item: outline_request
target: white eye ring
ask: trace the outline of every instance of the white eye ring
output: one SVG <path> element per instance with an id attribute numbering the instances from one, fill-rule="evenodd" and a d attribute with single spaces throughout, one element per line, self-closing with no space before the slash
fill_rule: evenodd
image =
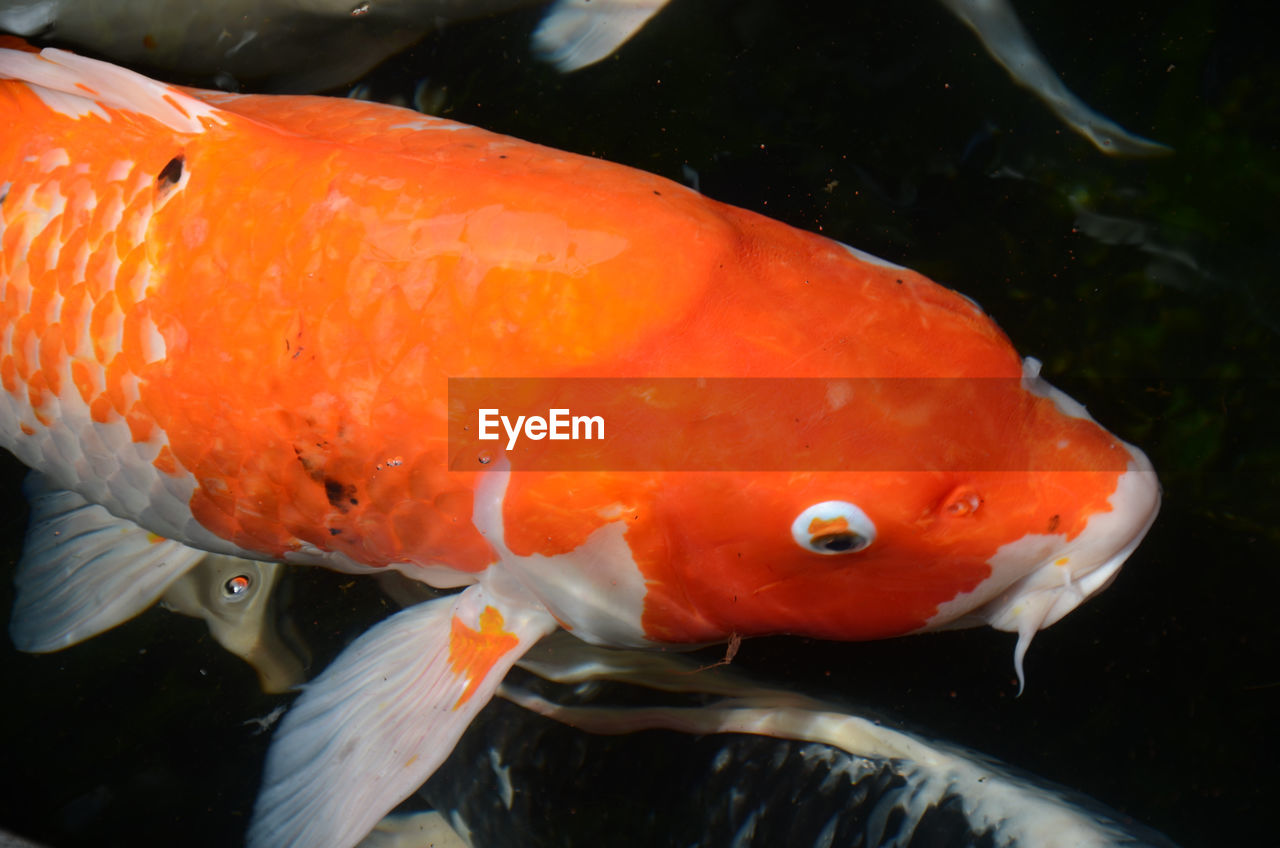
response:
<path id="1" fill-rule="evenodd" d="M 797 516 L 791 527 L 793 537 L 798 545 L 805 550 L 824 555 L 838 555 L 858 552 L 868 547 L 875 540 L 876 528 L 870 518 L 856 505 L 841 501 L 825 501 L 808 507 Z"/>

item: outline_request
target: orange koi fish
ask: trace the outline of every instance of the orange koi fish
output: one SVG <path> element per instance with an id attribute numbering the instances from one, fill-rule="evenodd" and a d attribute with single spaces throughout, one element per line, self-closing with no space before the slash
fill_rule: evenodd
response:
<path id="1" fill-rule="evenodd" d="M 0 443 L 32 468 L 32 526 L 19 568 L 12 636 L 24 650 L 53 651 L 121 622 L 147 606 L 208 553 L 366 573 L 388 568 L 459 593 L 398 612 L 355 641 L 298 699 L 276 733 L 249 838 L 250 846 L 351 846 L 435 770 L 515 660 L 558 626 L 591 643 L 633 647 L 693 646 L 776 632 L 854 641 L 980 623 L 1018 632 L 1017 668 L 1031 636 L 1107 585 L 1156 517 L 1160 489 L 1146 456 L 1099 427 L 1078 404 L 1045 383 L 975 303 L 908 270 L 701 195 L 660 177 L 399 109 L 344 99 L 236 95 L 175 88 L 68 52 L 0 48 Z M 740 379 L 747 402 L 674 403 L 660 428 L 605 423 L 657 458 L 710 449 L 713 461 L 701 468 L 534 467 L 496 441 L 487 456 L 467 456 L 451 440 L 450 378 L 632 379 L 638 421 L 661 403 L 664 380 Z M 771 395 L 749 390 L 760 379 L 824 388 L 815 406 L 754 419 Z M 796 465 L 765 462 L 783 451 Z"/>

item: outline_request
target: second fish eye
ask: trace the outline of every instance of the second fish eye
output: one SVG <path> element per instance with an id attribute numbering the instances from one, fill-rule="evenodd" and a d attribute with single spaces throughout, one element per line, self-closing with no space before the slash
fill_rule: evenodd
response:
<path id="1" fill-rule="evenodd" d="M 224 583 L 223 590 L 224 598 L 229 601 L 237 602 L 245 599 L 252 585 L 252 581 L 248 575 L 237 575 L 230 578 Z"/>

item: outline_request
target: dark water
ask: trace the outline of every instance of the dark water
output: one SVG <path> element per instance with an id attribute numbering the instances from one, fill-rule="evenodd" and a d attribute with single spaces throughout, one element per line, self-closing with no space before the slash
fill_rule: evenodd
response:
<path id="1" fill-rule="evenodd" d="M 853 645 L 784 638 L 747 642 L 735 663 L 813 694 L 837 693 L 1085 793 L 1192 846 L 1277 844 L 1269 808 L 1280 786 L 1273 769 L 1280 676 L 1276 647 L 1280 579 L 1278 383 L 1280 316 L 1275 215 L 1280 177 L 1280 75 L 1266 3 L 1132 0 L 1062 4 L 1022 1 L 1017 7 L 1044 53 L 1074 91 L 1106 116 L 1177 151 L 1154 160 L 1110 160 L 1070 132 L 987 58 L 974 38 L 934 3 L 785 3 L 766 0 L 676 0 L 632 44 L 597 68 L 563 78 L 530 59 L 525 41 L 536 12 L 451 28 L 377 71 L 369 85 L 379 96 L 409 95 L 423 75 L 444 89 L 445 116 L 683 179 L 688 165 L 704 192 L 913 267 L 976 298 L 1024 352 L 1043 359 L 1049 379 L 1086 404 L 1101 423 L 1148 451 L 1166 488 L 1162 516 L 1112 588 L 1037 638 L 1028 659 L 1029 689 L 1015 699 L 1011 635 L 985 630 Z M 288 699 L 261 695 L 252 672 L 213 643 L 200 623 L 155 610 L 111 633 L 53 656 L 2 655 L 5 792 L 0 793 L 0 825 L 56 845 L 236 845 L 248 819 L 268 738 L 244 723 Z M 368 581 L 301 569 L 292 582 L 293 610 L 321 665 L 390 606 Z M 10 459 L 3 464 L 3 556 L 15 560 L 22 535 L 21 469 Z M 627 774 L 613 786 L 567 787 L 548 801 L 547 815 L 588 815 L 582 799 L 625 795 Z"/>

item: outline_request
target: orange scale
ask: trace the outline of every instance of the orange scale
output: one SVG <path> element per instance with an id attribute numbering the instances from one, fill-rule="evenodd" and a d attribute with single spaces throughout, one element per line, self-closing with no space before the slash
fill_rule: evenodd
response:
<path id="1" fill-rule="evenodd" d="M 255 462 L 255 468 L 250 472 L 241 474 L 238 480 L 241 491 L 246 501 L 254 505 L 252 509 L 262 515 L 275 514 L 278 510 L 278 498 L 283 488 L 281 484 L 282 475 L 271 473 L 275 470 L 269 467 L 265 469 Z"/>
<path id="2" fill-rule="evenodd" d="M 57 223 L 56 218 L 49 226 L 35 233 L 28 246 L 24 257 L 29 277 L 33 280 L 38 279 L 48 270 L 47 257 L 50 242 L 53 238 L 52 229 Z"/>
<path id="3" fill-rule="evenodd" d="M 39 346 L 39 358 L 41 370 L 48 390 L 56 396 L 61 396 L 62 390 L 62 367 L 66 360 L 62 329 L 59 324 L 52 324 L 44 329 Z"/>
<path id="4" fill-rule="evenodd" d="M 163 445 L 156 457 L 152 462 L 153 466 L 162 472 L 169 475 L 174 476 L 181 472 L 177 461 L 172 451 L 168 445 Z"/>
<path id="5" fill-rule="evenodd" d="M 105 238 L 113 234 L 121 219 L 120 215 L 124 207 L 123 191 L 119 183 L 113 182 L 100 185 L 97 195 L 97 202 L 92 209 L 88 210 L 88 217 L 84 226 L 86 237 L 92 248 L 96 250 Z"/>
<path id="6" fill-rule="evenodd" d="M 68 256 L 74 255 L 69 249 L 72 239 L 79 235 L 80 242 L 84 240 L 83 230 L 89 218 L 88 210 L 74 198 L 70 198 L 64 211 L 49 229 L 52 237 L 62 244 L 59 260 L 59 264 L 66 262 Z"/>
<path id="7" fill-rule="evenodd" d="M 140 289 L 140 280 L 145 268 L 150 266 L 145 245 L 137 244 L 121 259 L 121 265 L 116 275 L 115 291 L 117 300 L 124 311 L 128 312 L 135 306 L 137 299 L 134 292 Z"/>
<path id="8" fill-rule="evenodd" d="M 400 503 L 388 513 L 387 520 L 399 544 L 396 553 L 396 559 L 410 559 L 415 552 L 422 552 L 438 548 L 442 538 L 448 534 L 452 528 L 444 526 L 442 518 L 427 502 L 408 500 Z"/>
<path id="9" fill-rule="evenodd" d="M 91 304 L 88 298 L 86 288 L 82 281 L 66 287 L 63 293 L 63 299 L 57 319 L 66 329 L 64 340 L 66 352 L 72 355 L 89 349 L 87 343 L 87 331 L 91 310 Z"/>
<path id="10" fill-rule="evenodd" d="M 116 419 L 117 415 L 105 390 L 90 402 L 90 414 L 91 418 L 95 423 L 102 424 L 106 424 Z"/>
<path id="11" fill-rule="evenodd" d="M 280 499 L 278 512 L 281 525 L 299 538 L 314 542 L 323 541 L 316 531 L 325 526 L 333 510 L 329 503 L 323 486 L 308 479 L 305 485 L 299 485 L 286 489 Z"/>
<path id="12" fill-rule="evenodd" d="M 13 358 L 16 375 L 23 381 L 29 381 L 36 364 L 33 360 L 37 353 L 38 338 L 36 332 L 36 319 L 28 313 L 21 316 L 13 324 L 14 328 L 12 339 Z"/>
<path id="13" fill-rule="evenodd" d="M 381 564 L 388 564 L 399 561 L 396 554 L 404 549 L 391 526 L 386 520 L 385 515 L 362 512 L 351 524 L 359 537 L 361 550 L 360 555 L 354 557 L 362 562 L 369 562 Z"/>
<path id="14" fill-rule="evenodd" d="M 44 374 L 40 371 L 35 371 L 27 380 L 27 388 L 28 400 L 33 409 L 37 410 L 44 404 L 44 393 L 48 387 Z M 47 423 L 42 420 L 42 423 Z"/>
<path id="15" fill-rule="evenodd" d="M 402 465 L 396 466 L 390 464 L 395 458 L 384 459 L 381 469 L 375 468 L 374 473 L 369 476 L 365 488 L 372 506 L 377 510 L 389 513 L 399 503 L 409 497 L 409 471 Z"/>
<path id="16" fill-rule="evenodd" d="M 108 293 L 94 304 L 92 311 L 89 330 L 93 343 L 94 356 L 101 363 L 106 364 L 117 357 L 120 346 L 120 340 L 123 324 L 123 315 L 113 293 Z"/>
<path id="17" fill-rule="evenodd" d="M 50 306 L 56 294 L 56 287 L 45 285 L 45 271 L 36 272 L 34 262 L 29 267 L 30 278 L 33 282 L 27 312 L 37 321 L 44 322 L 48 320 L 46 316 L 50 313 Z M 50 281 L 58 279 L 56 273 L 48 275 Z"/>
<path id="18" fill-rule="evenodd" d="M 89 250 L 85 231 L 83 227 L 74 230 L 66 237 L 62 246 L 59 262 L 59 267 L 62 272 L 59 281 L 58 292 L 64 295 L 73 287 L 80 283 L 80 278 L 74 272 L 82 258 L 87 259 L 87 254 Z"/>
<path id="19" fill-rule="evenodd" d="M 238 528 L 236 543 L 249 550 L 278 553 L 289 547 L 285 538 L 281 535 L 280 526 L 273 516 L 262 516 L 241 508 L 235 513 L 235 520 Z"/>
<path id="20" fill-rule="evenodd" d="M 84 278 L 88 294 L 93 302 L 99 302 L 113 291 L 115 270 L 117 261 L 111 252 L 98 249 L 91 253 L 85 267 Z"/>
<path id="21" fill-rule="evenodd" d="M 155 434 L 157 428 L 154 420 L 147 412 L 143 411 L 136 404 L 126 413 L 125 418 L 130 430 L 132 441 L 140 443 L 150 441 Z"/>
<path id="22" fill-rule="evenodd" d="M 132 376 L 125 359 L 121 356 L 116 356 L 107 365 L 105 370 L 106 384 L 106 394 L 114 410 L 122 415 L 126 415 L 132 403 L 132 399 L 126 394 L 125 379 Z"/>
<path id="23" fill-rule="evenodd" d="M 446 464 L 446 446 L 442 440 L 439 449 L 433 447 L 425 450 L 410 464 L 408 478 L 408 495 L 418 501 L 431 502 L 443 493 L 447 493 L 452 489 L 458 488 L 457 475 L 448 471 Z"/>
<path id="24" fill-rule="evenodd" d="M 5 355 L 0 361 L 0 383 L 8 393 L 15 394 L 18 390 L 18 377 L 16 364 L 13 355 Z"/>

